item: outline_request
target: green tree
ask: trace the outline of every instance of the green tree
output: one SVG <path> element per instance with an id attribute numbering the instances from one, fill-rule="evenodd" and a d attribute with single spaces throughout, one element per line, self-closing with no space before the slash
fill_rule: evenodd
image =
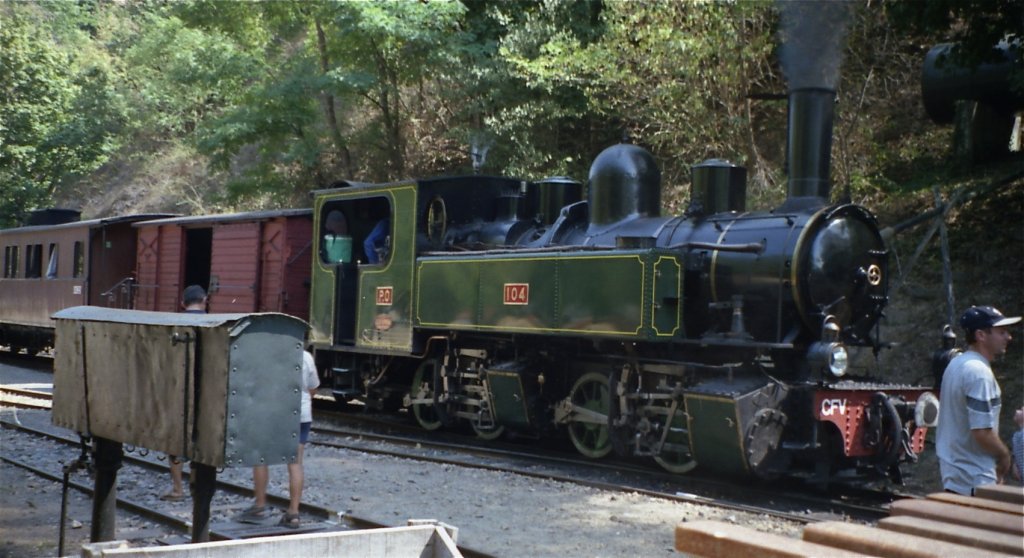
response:
<path id="1" fill-rule="evenodd" d="M 89 172 L 100 165 L 115 144 L 109 131 L 119 118 L 109 102 L 111 93 L 102 70 L 94 69 L 82 75 L 74 75 L 70 56 L 51 41 L 45 29 L 32 25 L 18 5 L 7 5 L 2 8 L 4 24 L 0 26 L 0 158 L 0 225 L 9 226 L 18 221 L 26 210 L 48 205 L 55 188 L 63 181 Z M 88 81 L 84 87 L 77 86 L 76 81 L 84 77 Z"/>
<path id="2" fill-rule="evenodd" d="M 544 34 L 544 42 L 530 50 L 509 43 L 502 52 L 526 79 L 537 88 L 573 87 L 583 92 L 589 102 L 587 108 L 605 117 L 605 123 L 618 121 L 635 141 L 649 146 L 662 161 L 664 182 L 677 188 L 668 198 L 669 208 L 677 210 L 682 193 L 677 187 L 687 181 L 688 167 L 708 157 L 725 157 L 750 166 L 762 187 L 771 183 L 760 149 L 750 130 L 758 118 L 778 118 L 779 108 L 753 105 L 746 94 L 778 86 L 777 77 L 768 61 L 774 47 L 773 32 L 774 17 L 770 4 L 673 2 L 665 1 L 640 3 L 608 2 L 600 13 L 602 33 L 589 43 L 557 25 Z"/>
<path id="3" fill-rule="evenodd" d="M 424 3 L 403 2 L 387 3 L 282 2 L 253 5 L 246 12 L 221 2 L 192 3 L 181 9 L 182 19 L 195 28 L 217 29 L 263 53 L 268 70 L 254 77 L 242 99 L 216 119 L 207 120 L 200 131 L 199 146 L 221 169 L 245 161 L 245 171 L 236 175 L 231 186 L 234 195 L 243 197 L 267 190 L 285 194 L 289 188 L 299 194 L 313 187 L 324 187 L 342 176 L 383 181 L 407 176 L 410 148 L 408 137 L 423 109 L 430 88 L 431 74 L 446 62 L 463 8 L 456 2 Z M 261 43 L 262 37 L 274 37 Z"/>
<path id="4" fill-rule="evenodd" d="M 482 135 L 485 142 L 492 144 L 490 159 L 499 171 L 529 177 L 558 174 L 584 178 L 594 155 L 621 136 L 621 126 L 612 118 L 595 113 L 579 83 L 573 80 L 538 79 L 537 74 L 523 68 L 545 56 L 545 48 L 552 43 L 552 37 L 562 37 L 584 46 L 598 39 L 603 31 L 601 16 L 604 3 L 593 1 L 494 2 L 482 0 L 468 3 L 470 9 L 466 27 L 471 36 L 463 50 L 461 64 L 453 68 L 446 91 L 457 116 L 454 130 L 458 136 L 474 139 Z"/>

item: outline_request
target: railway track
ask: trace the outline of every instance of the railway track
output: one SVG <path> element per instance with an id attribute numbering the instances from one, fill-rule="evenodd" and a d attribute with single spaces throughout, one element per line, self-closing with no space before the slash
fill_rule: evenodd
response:
<path id="1" fill-rule="evenodd" d="M 541 451 L 521 444 L 488 442 L 482 443 L 474 437 L 450 433 L 440 441 L 435 434 L 428 438 L 415 426 L 367 414 L 338 413 L 317 409 L 318 423 L 313 427 L 318 436 L 311 444 L 387 456 L 550 479 L 613 492 L 632 492 L 679 502 L 714 506 L 730 510 L 761 514 L 801 523 L 848 518 L 860 521 L 875 521 L 888 514 L 888 503 L 905 496 L 887 492 L 854 490 L 832 495 L 801 494 L 799 485 L 783 483 L 781 489 L 768 489 L 748 484 L 740 486 L 715 477 L 670 475 L 656 468 L 629 462 L 611 460 L 597 461 L 581 459 L 572 454 L 553 454 L 551 450 Z M 4 386 L 4 394 L 32 400 L 24 408 L 49 408 L 50 393 Z M 330 518 L 331 511 L 310 509 L 310 515 Z M 237 494 L 238 487 L 224 487 Z M 346 426 L 322 426 L 324 422 Z"/>
<path id="2" fill-rule="evenodd" d="M 145 518 L 169 529 L 178 535 L 174 542 L 188 542 L 187 536 L 191 529 L 190 507 L 183 511 L 181 504 L 154 505 L 151 498 L 142 497 L 132 493 L 132 485 L 152 485 L 152 481 L 144 481 L 134 478 L 129 482 L 122 481 L 124 474 L 135 478 L 141 474 L 159 478 L 158 484 L 167 478 L 168 466 L 148 457 L 149 451 L 126 446 L 126 452 L 123 458 L 124 467 L 119 475 L 119 493 L 117 503 L 119 508 Z M 253 497 L 252 491 L 248 486 L 218 478 L 216 487 L 219 493 L 231 495 L 231 503 L 219 503 L 220 517 L 215 511 L 210 533 L 211 540 L 224 540 L 238 538 L 236 534 L 216 527 L 230 521 L 230 513 L 239 512 L 250 505 Z M 319 525 L 314 525 L 316 531 L 326 526 L 333 529 L 369 529 L 393 526 L 327 507 L 303 502 L 300 506 L 300 513 L 307 518 L 315 518 Z M 28 471 L 37 476 L 56 482 L 63 482 L 63 473 L 58 464 L 51 463 L 45 464 L 10 456 L 5 453 L 0 455 L 1 461 Z M 3 420 L 0 427 L 39 437 L 39 442 L 78 448 L 82 442 L 69 436 Z M 285 509 L 288 505 L 288 498 L 267 493 L 267 503 L 274 508 Z M 459 549 L 466 558 L 489 558 L 488 553 L 461 545 Z M 70 481 L 69 486 L 73 489 L 91 495 L 93 490 L 89 484 L 79 481 Z M 309 530 L 308 526 L 297 532 L 305 532 Z M 294 532 L 289 530 L 283 534 Z"/>
<path id="3" fill-rule="evenodd" d="M 767 487 L 703 475 L 673 475 L 653 466 L 622 460 L 585 460 L 572 453 L 557 453 L 548 447 L 542 450 L 522 444 L 483 442 L 472 436 L 452 433 L 440 439 L 435 431 L 428 437 L 414 426 L 367 415 L 319 412 L 318 417 L 328 416 L 333 424 L 346 426 L 324 426 L 315 422 L 313 430 L 318 436 L 310 443 L 403 458 L 489 470 L 508 472 L 530 477 L 551 479 L 616 492 L 633 492 L 674 501 L 713 506 L 731 510 L 762 514 L 801 523 L 847 518 L 859 521 L 874 521 L 888 515 L 888 504 L 897 499 L 914 496 L 884 491 L 850 488 L 832 493 L 808 494 L 806 486 L 798 482 L 783 482 Z"/>
<path id="4" fill-rule="evenodd" d="M 52 393 L 41 391 L 37 389 L 29 389 L 20 385 L 18 386 L 0 385 L 0 407 L 7 406 L 22 409 L 44 409 L 49 410 L 52 406 Z"/>

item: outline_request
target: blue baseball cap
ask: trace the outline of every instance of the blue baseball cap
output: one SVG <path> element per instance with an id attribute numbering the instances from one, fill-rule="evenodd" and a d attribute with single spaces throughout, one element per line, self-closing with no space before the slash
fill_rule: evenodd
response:
<path id="1" fill-rule="evenodd" d="M 973 306 L 967 309 L 961 317 L 960 324 L 966 332 L 1011 325 L 1021 322 L 1022 317 L 1006 317 L 998 310 L 990 306 Z"/>

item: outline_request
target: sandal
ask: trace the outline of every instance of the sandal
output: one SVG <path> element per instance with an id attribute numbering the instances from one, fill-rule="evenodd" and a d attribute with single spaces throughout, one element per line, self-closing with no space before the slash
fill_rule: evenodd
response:
<path id="1" fill-rule="evenodd" d="M 269 513 L 266 506 L 252 506 L 241 513 L 237 518 L 238 521 L 245 522 L 261 522 L 269 517 Z"/>
<path id="2" fill-rule="evenodd" d="M 295 529 L 300 527 L 301 523 L 300 514 L 295 514 L 285 513 L 281 518 L 279 525 L 286 527 Z"/>
<path id="3" fill-rule="evenodd" d="M 185 499 L 185 494 L 177 494 L 173 492 L 169 492 L 161 496 L 160 495 L 160 500 L 172 502 L 176 502 L 181 501 Z"/>

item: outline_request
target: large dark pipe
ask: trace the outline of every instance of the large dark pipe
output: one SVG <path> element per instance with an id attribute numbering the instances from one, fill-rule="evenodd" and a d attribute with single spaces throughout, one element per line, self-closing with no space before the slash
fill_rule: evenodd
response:
<path id="1" fill-rule="evenodd" d="M 1024 109 L 1024 93 L 1013 90 L 1009 82 L 1015 66 L 1021 63 L 1020 46 L 1003 43 L 993 48 L 995 59 L 972 68 L 956 63 L 950 56 L 953 44 L 941 44 L 934 47 L 925 55 L 921 77 L 922 101 L 929 116 L 935 123 L 946 124 L 953 121 L 956 101 L 961 100 L 977 101 L 1007 112 Z"/>
<path id="2" fill-rule="evenodd" d="M 788 198 L 818 197 L 828 201 L 830 193 L 830 181 L 829 174 L 834 114 L 835 90 L 823 88 L 801 88 L 791 90 L 789 94 L 787 150 L 788 170 Z"/>

